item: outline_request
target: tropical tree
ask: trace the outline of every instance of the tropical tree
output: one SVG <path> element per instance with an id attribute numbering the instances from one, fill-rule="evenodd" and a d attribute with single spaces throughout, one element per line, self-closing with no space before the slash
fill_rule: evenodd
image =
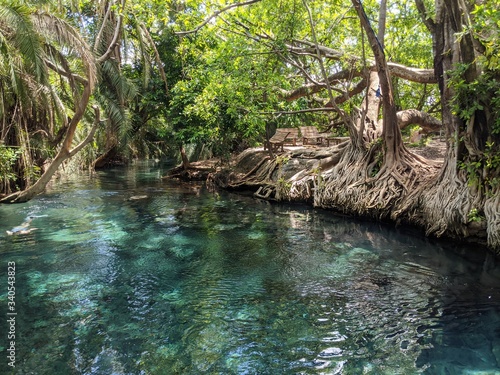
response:
<path id="1" fill-rule="evenodd" d="M 500 173 L 500 132 L 499 107 L 500 91 L 498 53 L 499 17 L 495 5 L 491 2 L 476 1 L 470 2 L 463 1 L 451 2 L 436 0 L 434 15 L 421 0 L 415 0 L 425 25 L 434 37 L 434 67 L 439 83 L 441 97 L 443 123 L 448 144 L 448 153 L 441 173 L 432 186 L 422 193 L 421 207 L 428 223 L 428 232 L 440 234 L 446 231 L 467 236 L 486 231 L 489 245 L 495 248 L 500 248 L 500 193 L 499 189 Z"/>
<path id="2" fill-rule="evenodd" d="M 3 119 L 4 127 L 1 135 L 6 147 L 19 147 L 24 156 L 18 170 L 29 171 L 26 160 L 37 158 L 43 167 L 42 173 L 33 184 L 24 175 L 21 179 L 27 183 L 13 193 L 3 198 L 2 202 L 13 202 L 26 201 L 42 191 L 61 165 L 91 142 L 100 122 L 99 103 L 106 111 L 105 136 L 100 137 L 104 144 L 105 155 L 112 153 L 119 143 L 131 133 L 130 118 L 127 110 L 136 90 L 134 85 L 121 73 L 122 59 L 122 50 L 138 52 L 141 48 L 129 48 L 122 42 L 127 30 L 124 22 L 127 9 L 127 1 L 71 2 L 59 2 L 43 1 L 23 2 L 11 0 L 0 5 L 0 32 L 2 45 Z M 141 25 L 135 25 L 141 36 L 154 50 L 154 45 L 146 28 Z M 39 156 L 29 145 L 39 139 L 37 146 L 46 154 Z M 162 66 L 157 53 L 154 53 L 157 68 L 163 73 Z M 93 117 L 88 112 L 92 103 L 95 113 Z M 74 146 L 73 141 L 78 133 L 79 143 Z"/>
<path id="3" fill-rule="evenodd" d="M 273 89 L 289 102 L 301 100 L 307 105 L 297 111 L 280 111 L 279 105 L 274 106 L 275 113 L 295 116 L 307 111 L 322 111 L 332 125 L 346 126 L 352 141 L 337 147 L 331 158 L 322 162 L 318 178 L 318 170 L 297 174 L 286 186 L 286 191 L 279 191 L 279 184 L 274 185 L 277 198 L 304 199 L 313 191 L 315 205 L 341 207 L 348 212 L 424 223 L 430 233 L 440 234 L 444 232 L 467 235 L 487 230 L 489 245 L 500 246 L 498 176 L 500 165 L 498 154 L 498 102 L 497 16 L 493 3 L 456 1 L 418 1 L 387 2 L 387 12 L 380 12 L 379 23 L 387 18 L 387 27 L 380 23 L 376 32 L 376 16 L 380 9 L 376 2 L 343 1 L 319 2 L 309 1 L 235 3 L 228 14 L 221 14 L 229 6 L 222 6 L 200 17 L 194 31 L 200 32 L 200 27 L 211 28 L 224 40 L 239 38 L 241 45 L 246 39 L 247 53 L 266 50 L 276 55 L 282 63 L 279 73 L 286 74 L 288 86 L 277 80 Z M 448 142 L 448 153 L 443 167 L 415 155 L 404 147 L 399 129 L 410 124 L 418 124 L 426 130 L 442 130 Z"/>
<path id="4" fill-rule="evenodd" d="M 78 126 L 85 114 L 96 80 L 96 63 L 88 44 L 78 31 L 69 22 L 53 13 L 45 11 L 49 5 L 45 2 L 30 2 L 6 1 L 0 4 L 0 27 L 1 65 L 0 69 L 2 90 L 1 104 L 2 126 L 1 140 L 6 148 L 18 148 L 22 154 L 20 170 L 24 170 L 24 190 L 12 194 L 1 201 L 25 201 L 42 191 L 50 179 L 62 163 L 80 150 L 91 140 L 99 121 L 99 109 L 95 107 L 95 121 L 86 138 L 73 148 L 73 139 Z M 32 142 L 37 142 L 37 146 L 46 143 L 52 146 L 48 153 L 54 152 L 58 148 L 50 164 L 46 166 L 42 175 L 33 184 L 26 174 L 34 170 L 35 157 L 39 156 L 42 160 L 50 155 L 40 155 L 46 151 L 40 148 L 31 153 Z"/>
<path id="5" fill-rule="evenodd" d="M 145 130 L 152 120 L 161 119 L 164 115 L 164 109 L 168 104 L 168 79 L 173 79 L 172 74 L 167 78 L 165 70 L 176 73 L 176 68 L 172 68 L 172 55 L 161 55 L 160 51 L 167 52 L 176 47 L 168 28 L 162 21 L 145 14 L 145 9 L 153 7 L 158 11 L 164 11 L 164 7 L 153 2 L 139 2 L 130 1 L 122 3 L 123 19 L 121 23 L 111 22 L 104 22 L 94 41 L 94 49 L 97 53 L 113 43 L 114 31 L 124 36 L 120 43 L 115 43 L 112 57 L 101 64 L 101 75 L 95 95 L 97 100 L 105 110 L 107 119 L 105 132 L 102 136 L 102 148 L 98 149 L 99 156 L 93 165 L 98 168 L 114 162 L 113 158 L 127 158 L 131 153 L 134 157 L 140 154 L 147 155 L 150 146 L 154 148 L 154 137 L 151 143 L 143 142 L 152 133 Z M 115 6 L 111 1 L 99 5 L 89 2 L 89 7 L 94 7 L 92 20 L 96 29 L 108 16 L 109 11 Z M 150 30 L 154 30 L 157 35 L 152 35 Z M 161 121 L 155 125 L 162 127 Z"/>

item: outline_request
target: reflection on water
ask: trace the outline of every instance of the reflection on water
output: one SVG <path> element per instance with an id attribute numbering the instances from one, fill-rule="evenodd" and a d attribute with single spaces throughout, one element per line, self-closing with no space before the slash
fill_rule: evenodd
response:
<path id="1" fill-rule="evenodd" d="M 373 223 L 364 223 L 300 206 L 272 205 L 251 198 L 223 193 L 214 196 L 200 186 L 161 181 L 162 167 L 146 163 L 130 168 L 101 172 L 89 179 L 57 184 L 44 195 L 26 204 L 0 207 L 0 233 L 22 223 L 28 215 L 38 215 L 31 224 L 39 229 L 24 236 L 1 235 L 0 312 L 5 318 L 7 305 L 7 261 L 16 261 L 16 304 L 17 310 L 16 371 L 10 371 L 6 359 L 0 360 L 0 373 L 37 374 L 470 374 L 500 374 L 500 269 L 493 257 L 473 247 L 439 244 Z M 0 348 L 4 354 L 8 343 L 5 334 L 0 340 Z M 7 332 L 6 319 L 0 319 L 0 332 Z"/>

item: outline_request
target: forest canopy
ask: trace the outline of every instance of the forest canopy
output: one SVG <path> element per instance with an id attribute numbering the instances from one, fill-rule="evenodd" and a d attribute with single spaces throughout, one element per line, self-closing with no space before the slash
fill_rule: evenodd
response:
<path id="1" fill-rule="evenodd" d="M 322 184 L 318 187 L 315 173 L 304 173 L 286 184 L 288 190 L 276 192 L 293 201 L 314 185 L 313 199 L 316 206 L 341 207 L 348 212 L 378 217 L 421 222 L 429 233 L 453 232 L 468 235 L 474 223 L 480 222 L 491 246 L 500 247 L 499 194 L 500 157 L 497 146 L 500 140 L 499 32 L 500 18 L 494 3 L 477 0 L 378 0 L 286 0 L 190 0 L 180 1 L 134 0 L 98 1 L 4 0 L 0 5 L 0 114 L 2 121 L 0 137 L 0 190 L 3 202 L 24 202 L 42 191 L 54 175 L 64 169 L 100 168 L 140 158 L 180 155 L 186 169 L 193 158 L 217 156 L 223 159 L 265 141 L 275 128 L 311 125 L 331 134 L 350 137 L 350 142 L 333 150 L 329 166 L 322 171 Z M 439 133 L 446 140 L 447 153 L 443 164 L 439 166 L 412 153 L 403 143 L 401 129 L 412 126 L 426 133 Z"/>

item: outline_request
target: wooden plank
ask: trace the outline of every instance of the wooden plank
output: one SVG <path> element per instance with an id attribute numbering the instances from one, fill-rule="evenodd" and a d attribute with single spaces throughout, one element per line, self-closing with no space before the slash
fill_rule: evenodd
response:
<path id="1" fill-rule="evenodd" d="M 289 132 L 289 134 L 286 138 L 284 143 L 288 143 L 294 145 L 292 146 L 296 146 L 297 142 L 297 140 L 299 137 L 299 130 L 296 128 L 278 128 L 277 130 L 284 132 Z"/>

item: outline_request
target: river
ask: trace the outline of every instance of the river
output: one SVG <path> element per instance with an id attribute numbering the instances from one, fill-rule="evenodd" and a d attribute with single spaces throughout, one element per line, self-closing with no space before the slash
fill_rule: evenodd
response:
<path id="1" fill-rule="evenodd" d="M 0 206 L 0 327 L 0 374 L 344 374 L 500 374 L 500 267 L 498 260 L 477 246 L 427 239 L 406 228 L 361 221 L 300 205 L 275 204 L 225 192 L 211 193 L 203 185 L 161 180 L 169 165 L 143 161 L 130 167 L 97 172 L 91 176 L 55 183 L 42 195 L 25 204 Z M 31 233 L 10 236 L 5 233 L 32 216 Z"/>

